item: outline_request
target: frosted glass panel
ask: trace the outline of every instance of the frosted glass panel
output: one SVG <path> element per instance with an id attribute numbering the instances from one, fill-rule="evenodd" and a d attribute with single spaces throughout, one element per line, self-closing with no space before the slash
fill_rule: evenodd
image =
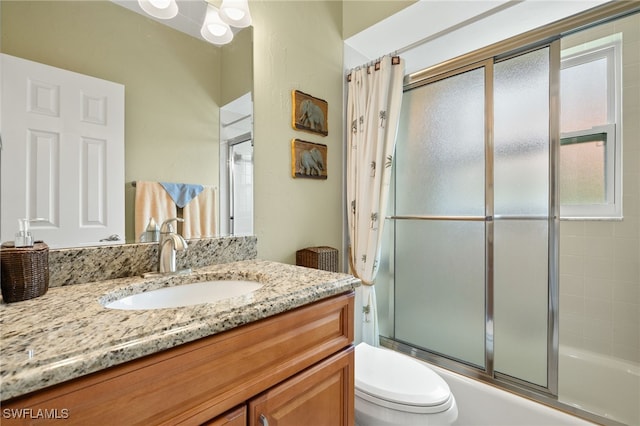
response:
<path id="1" fill-rule="evenodd" d="M 484 69 L 478 69 L 431 84 L 414 89 L 404 93 L 396 151 L 397 187 L 405 190 L 398 190 L 396 201 L 396 215 L 484 215 Z"/>
<path id="2" fill-rule="evenodd" d="M 607 58 L 579 64 L 563 69 L 561 75 L 560 95 L 562 100 L 560 117 L 561 121 L 561 132 L 569 132 L 591 128 L 598 125 L 608 124 L 608 95 Z"/>
<path id="3" fill-rule="evenodd" d="M 605 174 L 606 146 L 606 134 L 601 134 L 603 140 L 562 145 L 560 149 L 560 169 L 562 173 L 559 178 L 560 201 L 565 205 L 578 204 L 602 204 L 606 202 Z"/>
<path id="4" fill-rule="evenodd" d="M 387 337 L 393 337 L 394 321 L 394 301 L 392 296 L 394 287 L 394 254 L 395 250 L 394 241 L 394 235 L 395 225 L 393 220 L 385 220 L 381 246 L 381 251 L 378 270 L 375 281 L 376 297 L 378 312 L 379 331 L 380 335 Z"/>
<path id="5" fill-rule="evenodd" d="M 494 178 L 495 214 L 500 215 L 548 215 L 549 158 L 549 49 L 543 49 L 495 64 L 494 72 L 494 116 Z"/>
<path id="6" fill-rule="evenodd" d="M 449 356 L 477 366 L 484 367 L 485 340 L 484 239 L 484 222 L 422 221 L 405 221 L 396 222 L 395 317 L 395 338 L 413 345 Z"/>
<path id="7" fill-rule="evenodd" d="M 494 225 L 494 322 L 495 370 L 544 387 L 547 383 L 547 351 L 548 275 L 548 222 L 544 220 L 510 221 L 496 221 Z"/>
<path id="8" fill-rule="evenodd" d="M 549 166 L 549 49 L 545 48 L 497 63 L 493 68 L 493 158 L 488 159 L 493 166 L 493 181 L 485 181 L 485 73 L 491 70 L 477 69 L 405 92 L 394 165 L 396 176 L 394 215 L 399 216 L 485 216 L 485 193 L 493 196 L 496 219 L 493 223 L 493 252 L 488 255 L 485 250 L 486 222 L 398 218 L 395 222 L 394 262 L 382 273 L 396 301 L 387 311 L 394 314 L 393 332 L 395 340 L 484 369 L 487 337 L 494 338 L 494 371 L 547 387 L 548 304 Z M 486 291 L 493 291 L 493 336 L 486 336 Z M 493 271 L 493 280 L 485 284 L 485 270 Z"/>

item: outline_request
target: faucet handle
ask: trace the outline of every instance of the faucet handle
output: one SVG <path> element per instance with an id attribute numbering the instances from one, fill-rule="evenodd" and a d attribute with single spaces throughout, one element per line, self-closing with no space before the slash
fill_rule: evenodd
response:
<path id="1" fill-rule="evenodd" d="M 184 222 L 184 219 L 175 217 L 174 218 L 170 218 L 163 221 L 161 226 L 160 227 L 160 232 L 163 233 L 171 233 L 175 232 L 171 223 L 175 221 L 176 222 Z"/>

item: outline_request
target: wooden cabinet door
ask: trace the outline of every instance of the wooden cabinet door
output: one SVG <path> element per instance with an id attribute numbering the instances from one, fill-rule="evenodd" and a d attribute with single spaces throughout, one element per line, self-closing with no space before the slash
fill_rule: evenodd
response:
<path id="1" fill-rule="evenodd" d="M 249 426 L 298 426 L 303 425 L 326 426 L 350 426 L 354 424 L 354 353 L 352 346 L 269 390 L 249 402 Z"/>
<path id="2" fill-rule="evenodd" d="M 242 405 L 234 409 L 233 409 L 226 413 L 217 417 L 214 419 L 203 424 L 203 426 L 247 426 L 247 409 L 246 405 Z"/>

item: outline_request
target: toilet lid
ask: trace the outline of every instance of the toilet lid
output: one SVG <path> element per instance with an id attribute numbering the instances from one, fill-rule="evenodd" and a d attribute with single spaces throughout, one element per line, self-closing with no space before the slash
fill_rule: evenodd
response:
<path id="1" fill-rule="evenodd" d="M 396 405 L 430 408 L 429 412 L 443 411 L 449 408 L 452 403 L 450 388 L 442 378 L 427 366 L 409 357 L 387 349 L 373 347 L 361 342 L 355 349 L 355 386 L 357 391 L 363 392 L 374 398 Z"/>

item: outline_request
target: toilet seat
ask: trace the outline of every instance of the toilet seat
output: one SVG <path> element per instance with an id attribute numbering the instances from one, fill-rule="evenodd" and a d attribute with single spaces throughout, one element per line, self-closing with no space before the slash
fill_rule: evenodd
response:
<path id="1" fill-rule="evenodd" d="M 383 348 L 376 348 L 361 342 L 355 349 L 355 384 L 356 396 L 377 405 L 405 412 L 425 414 L 442 412 L 448 410 L 454 402 L 449 386 L 441 377 L 428 367 L 409 357 Z"/>

